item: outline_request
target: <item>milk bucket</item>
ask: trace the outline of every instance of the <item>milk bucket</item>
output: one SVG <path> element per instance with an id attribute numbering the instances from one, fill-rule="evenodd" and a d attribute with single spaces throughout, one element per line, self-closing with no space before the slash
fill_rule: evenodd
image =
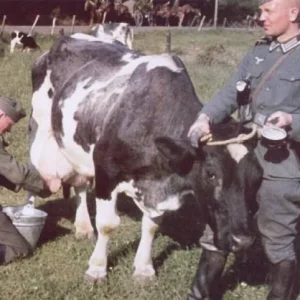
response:
<path id="1" fill-rule="evenodd" d="M 23 206 L 17 206 L 7 207 L 3 208 L 3 212 L 11 219 L 14 225 L 20 233 L 27 241 L 31 246 L 33 250 L 34 250 L 39 239 L 42 230 L 44 226 L 47 215 L 47 213 L 41 210 L 33 208 L 31 205 L 27 205 Z"/>

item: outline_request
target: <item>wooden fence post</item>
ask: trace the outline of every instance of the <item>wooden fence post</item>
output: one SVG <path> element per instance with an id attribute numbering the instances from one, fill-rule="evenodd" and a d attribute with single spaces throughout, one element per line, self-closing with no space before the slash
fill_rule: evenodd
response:
<path id="1" fill-rule="evenodd" d="M 171 53 L 171 34 L 170 30 L 167 31 L 166 44 L 166 52 Z"/>
<path id="2" fill-rule="evenodd" d="M 76 15 L 73 15 L 72 22 L 71 34 L 75 33 L 74 32 L 74 27 L 76 19 Z"/>
<path id="3" fill-rule="evenodd" d="M 226 26 L 227 18 L 225 17 L 223 21 L 223 27 L 225 27 Z"/>
<path id="4" fill-rule="evenodd" d="M 65 29 L 61 28 L 59 30 L 59 37 L 61 37 L 65 35 L 64 30 Z"/>
<path id="5" fill-rule="evenodd" d="M 28 34 L 30 36 L 31 36 L 37 23 L 40 16 L 41 15 L 37 15 L 33 24 Z"/>
<path id="6" fill-rule="evenodd" d="M 197 18 L 200 18 L 199 15 L 195 15 L 190 25 L 192 27 L 194 24 Z"/>
<path id="7" fill-rule="evenodd" d="M 3 18 L 2 22 L 0 35 L 2 35 L 4 31 L 5 24 L 6 20 L 6 15 L 4 15 Z"/>
<path id="8" fill-rule="evenodd" d="M 54 17 L 52 21 L 51 36 L 55 35 L 54 34 L 56 22 L 56 17 Z"/>
<path id="9" fill-rule="evenodd" d="M 199 25 L 198 30 L 199 32 L 202 28 L 203 24 L 206 17 L 205 15 L 204 15 Z"/>

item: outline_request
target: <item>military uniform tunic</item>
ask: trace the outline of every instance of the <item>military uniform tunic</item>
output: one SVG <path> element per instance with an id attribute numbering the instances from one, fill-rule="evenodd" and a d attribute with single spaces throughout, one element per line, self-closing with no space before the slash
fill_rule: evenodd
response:
<path id="1" fill-rule="evenodd" d="M 239 80 L 248 81 L 252 93 L 265 75 L 281 56 L 286 56 L 259 90 L 256 98 L 252 102 L 252 108 L 254 115 L 261 115 L 266 118 L 274 112 L 280 111 L 292 114 L 292 124 L 287 130 L 290 142 L 287 146 L 287 155 L 278 162 L 266 160 L 267 149 L 260 142 L 255 150 L 258 159 L 264 170 L 264 179 L 258 193 L 259 208 L 258 215 L 258 226 L 260 231 L 265 252 L 272 263 L 277 263 L 285 259 L 292 260 L 296 258 L 294 247 L 295 238 L 298 234 L 296 226 L 300 213 L 300 167 L 298 155 L 300 136 L 300 36 L 296 36 L 283 44 L 266 38 L 258 42 L 252 50 L 248 52 L 238 67 L 237 71 L 232 77 L 227 85 L 216 93 L 211 100 L 203 108 L 200 112 L 207 115 L 212 123 L 220 123 L 238 109 L 236 84 Z"/>
<path id="2" fill-rule="evenodd" d="M 43 179 L 40 176 L 37 170 L 32 165 L 23 165 L 20 163 L 11 155 L 5 150 L 4 142 L 2 136 L 0 136 L 0 186 L 3 186 L 17 193 L 22 188 L 44 197 L 48 196 L 52 193 L 45 187 Z M 6 215 L 0 210 L 0 265 L 10 262 L 15 258 L 30 253 L 32 249 L 25 239 L 20 234 Z"/>

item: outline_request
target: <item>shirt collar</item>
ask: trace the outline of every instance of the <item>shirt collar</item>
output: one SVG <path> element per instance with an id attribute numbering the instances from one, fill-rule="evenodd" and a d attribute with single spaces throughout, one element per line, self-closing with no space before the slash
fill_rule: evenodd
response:
<path id="1" fill-rule="evenodd" d="M 292 38 L 285 42 L 281 43 L 276 40 L 273 40 L 270 45 L 269 47 L 269 51 L 271 52 L 275 50 L 276 48 L 281 47 L 283 53 L 287 53 L 288 52 L 299 45 L 300 45 L 300 34 Z"/>

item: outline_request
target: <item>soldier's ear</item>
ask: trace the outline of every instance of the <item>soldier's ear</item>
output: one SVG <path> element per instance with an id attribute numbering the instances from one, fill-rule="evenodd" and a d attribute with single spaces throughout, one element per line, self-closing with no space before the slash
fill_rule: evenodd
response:
<path id="1" fill-rule="evenodd" d="M 289 20 L 292 22 L 298 22 L 299 20 L 299 14 L 300 12 L 299 8 L 295 7 L 294 7 L 290 9 L 289 12 Z"/>

